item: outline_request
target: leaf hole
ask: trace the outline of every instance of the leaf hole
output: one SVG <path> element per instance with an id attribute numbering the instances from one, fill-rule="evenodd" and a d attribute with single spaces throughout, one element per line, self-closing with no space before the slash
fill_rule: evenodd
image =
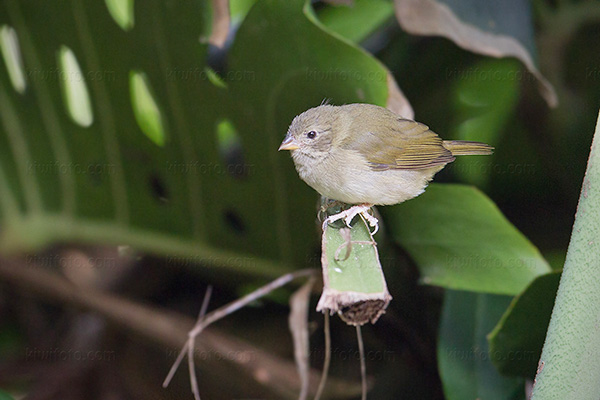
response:
<path id="1" fill-rule="evenodd" d="M 157 199 L 162 203 L 168 203 L 168 192 L 164 183 L 162 179 L 158 175 L 154 174 L 150 176 L 150 182 L 149 182 L 152 192 L 153 196 Z"/>
<path id="2" fill-rule="evenodd" d="M 225 166 L 226 173 L 236 179 L 243 179 L 247 177 L 249 172 L 249 167 L 245 161 L 242 143 L 238 132 L 231 120 L 225 118 L 218 121 L 216 125 L 216 132 L 219 151 L 222 161 Z"/>
<path id="3" fill-rule="evenodd" d="M 97 187 L 101 186 L 107 174 L 111 173 L 111 170 L 115 167 L 101 160 L 96 160 L 89 164 L 86 171 L 86 175 L 87 175 L 91 184 Z"/>
<path id="4" fill-rule="evenodd" d="M 134 0 L 104 0 L 110 14 L 114 20 L 124 31 L 128 31 L 132 29 L 134 25 Z"/>
<path id="5" fill-rule="evenodd" d="M 11 26 L 3 25 L 0 29 L 0 50 L 6 66 L 9 78 L 13 87 L 18 93 L 23 94 L 26 88 L 26 83 L 22 60 L 18 38 L 16 32 Z"/>
<path id="6" fill-rule="evenodd" d="M 161 147 L 165 145 L 165 133 L 163 125 L 163 120 L 159 109 L 150 89 L 146 75 L 138 71 L 131 71 L 129 77 L 131 101 L 135 117 L 138 125 L 142 131 L 152 142 Z"/>
<path id="7" fill-rule="evenodd" d="M 58 62 L 60 70 L 60 83 L 62 90 L 64 102 L 68 112 L 73 121 L 79 125 L 85 127 L 89 127 L 93 122 L 93 115 L 89 93 L 84 76 L 75 55 L 71 49 L 63 45 L 58 52 Z"/>
<path id="8" fill-rule="evenodd" d="M 227 210 L 224 214 L 224 220 L 228 227 L 229 227 L 237 233 L 242 234 L 246 234 L 246 228 L 244 223 L 240 216 L 236 212 L 232 210 Z"/>
<path id="9" fill-rule="evenodd" d="M 211 44 L 208 48 L 207 58 L 206 61 L 209 67 L 214 71 L 221 76 L 225 74 L 227 67 L 227 48 L 221 48 L 217 46 Z"/>

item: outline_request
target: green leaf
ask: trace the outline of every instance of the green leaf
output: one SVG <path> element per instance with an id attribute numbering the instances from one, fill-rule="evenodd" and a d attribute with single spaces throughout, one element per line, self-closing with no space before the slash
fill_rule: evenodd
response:
<path id="1" fill-rule="evenodd" d="M 351 5 L 329 5 L 319 10 L 317 14 L 318 19 L 331 31 L 355 43 L 359 43 L 364 40 L 390 19 L 394 14 L 393 3 L 388 0 L 355 0 Z"/>
<path id="2" fill-rule="evenodd" d="M 514 295 L 520 293 L 535 277 L 550 272 L 550 268 L 537 249 L 505 218 L 492 201 L 477 189 L 469 186 L 450 184 L 431 184 L 422 196 L 393 207 L 382 208 L 381 212 L 385 216 L 394 239 L 409 252 L 421 271 L 423 283 L 455 289 L 490 293 Z"/>
<path id="3" fill-rule="evenodd" d="M 472 67 L 449 75 L 455 79 L 456 87 L 454 93 L 454 110 L 456 117 L 456 125 L 452 138 L 484 142 L 497 147 L 507 122 L 513 115 L 518 100 L 520 83 L 523 77 L 524 72 L 515 60 L 504 59 L 500 60 L 483 60 Z M 490 176 L 494 169 L 493 157 L 459 157 L 452 166 L 452 170 L 462 181 L 479 186 L 485 186 L 489 181 Z"/>
<path id="4" fill-rule="evenodd" d="M 486 337 L 487 333 L 492 329 L 512 299 L 507 296 L 492 295 L 446 290 L 444 298 L 438 346 L 438 366 L 444 390 L 445 398 L 449 400 L 481 399 L 494 400 L 522 399 L 524 394 L 523 379 L 509 378 L 500 375 L 491 362 Z"/>
<path id="5" fill-rule="evenodd" d="M 0 389 L 0 400 L 14 400 L 14 398 L 8 393 Z"/>
<path id="6" fill-rule="evenodd" d="M 243 19 L 227 57 L 227 68 L 218 75 L 207 65 L 208 44 L 202 42 L 211 15 L 209 3 L 194 0 L 127 2 L 127 7 L 115 9 L 115 2 L 100 0 L 81 1 L 9 0 L 0 3 L 0 26 L 12 29 L 20 50 L 5 53 L 22 55 L 25 84 L 13 89 L 14 72 L 8 73 L 3 62 L 0 70 L 0 252 L 33 251 L 51 243 L 69 241 L 130 245 L 145 251 L 166 255 L 174 262 L 209 264 L 257 274 L 275 275 L 294 266 L 305 266 L 309 255 L 318 244 L 313 225 L 317 195 L 299 179 L 289 155 L 276 150 L 294 116 L 328 98 L 335 103 L 367 102 L 385 106 L 394 91 L 389 88 L 389 71 L 369 53 L 327 32 L 310 17 L 310 5 L 303 0 L 257 2 Z M 56 55 L 61 48 L 70 48 L 87 85 L 93 121 L 88 127 L 74 123 L 62 98 Z M 11 60 L 11 72 L 19 60 Z"/>
<path id="7" fill-rule="evenodd" d="M 580 400 L 597 399 L 600 388 L 600 369 L 598 363 L 600 356 L 600 336 L 597 331 L 600 324 L 600 162 L 600 113 L 599 115 L 578 205 L 577 212 L 563 272 L 541 357 L 532 400 L 561 399 L 575 399 Z"/>
<path id="8" fill-rule="evenodd" d="M 492 361 L 501 373 L 505 375 L 522 376 L 528 378 L 533 378 L 539 361 L 546 332 L 549 323 L 553 305 L 561 274 L 560 272 L 553 272 L 535 279 L 524 292 L 515 298 L 497 325 L 488 337 Z"/>

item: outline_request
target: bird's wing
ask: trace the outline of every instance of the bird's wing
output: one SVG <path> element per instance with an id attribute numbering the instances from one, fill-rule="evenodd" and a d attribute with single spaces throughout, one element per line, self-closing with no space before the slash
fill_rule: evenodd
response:
<path id="1" fill-rule="evenodd" d="M 351 142 L 345 143 L 345 147 L 359 152 L 375 170 L 400 169 L 424 169 L 447 164 L 455 159 L 450 151 L 443 146 L 442 139 L 425 125 L 408 119 L 394 118 L 387 124 L 381 124 L 382 120 L 377 124 L 379 131 L 375 131 L 367 129 Z"/>

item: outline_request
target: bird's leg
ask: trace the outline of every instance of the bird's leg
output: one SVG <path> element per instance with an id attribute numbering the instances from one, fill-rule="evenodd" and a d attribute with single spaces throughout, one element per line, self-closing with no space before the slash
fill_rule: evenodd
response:
<path id="1" fill-rule="evenodd" d="M 375 234 L 378 229 L 378 220 L 373 216 L 369 213 L 369 211 L 373 204 L 358 204 L 360 205 L 355 205 L 346 210 L 334 215 L 327 217 L 323 223 L 323 230 L 329 224 L 339 220 L 343 219 L 348 227 L 351 227 L 351 223 L 355 216 L 360 215 L 368 222 L 371 227 L 375 228 L 371 234 Z"/>

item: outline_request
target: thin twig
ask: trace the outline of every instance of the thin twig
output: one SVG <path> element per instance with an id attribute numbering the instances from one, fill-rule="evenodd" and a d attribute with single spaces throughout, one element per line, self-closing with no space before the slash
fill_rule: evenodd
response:
<path id="1" fill-rule="evenodd" d="M 195 337 L 190 337 L 186 343 L 186 345 L 188 348 L 188 361 L 190 380 L 192 391 L 194 395 L 195 400 L 201 400 L 200 397 L 199 388 L 197 380 L 195 365 L 194 353 L 195 345 Z M 204 318 L 207 310 L 209 301 L 212 293 L 212 285 L 209 285 L 206 291 L 196 325 L 200 324 Z"/>
<path id="2" fill-rule="evenodd" d="M 361 328 L 358 324 L 356 327 L 360 359 L 361 374 L 362 394 L 361 400 L 367 400 L 367 387 L 366 364 L 363 339 L 362 337 Z"/>
<path id="3" fill-rule="evenodd" d="M 191 337 L 186 344 L 188 351 L 188 363 L 190 382 L 191 387 L 195 400 L 200 400 L 199 389 L 197 379 L 195 372 L 194 353 L 194 341 Z"/>
<path id="4" fill-rule="evenodd" d="M 208 314 L 206 316 L 200 323 L 195 326 L 193 330 L 189 332 L 189 337 L 195 337 L 204 329 L 211 324 L 240 309 L 252 302 L 281 287 L 295 279 L 301 277 L 314 275 L 317 271 L 313 269 L 305 269 L 286 274 L 264 286 L 241 298 L 215 310 Z"/>
<path id="5" fill-rule="evenodd" d="M 169 384 L 182 361 L 190 345 L 194 348 L 196 344 L 188 338 L 185 344 L 182 348 L 176 360 L 172 366 L 169 372 L 162 385 L 165 389 Z M 209 285 L 206 291 L 198 318 L 195 326 L 197 326 L 205 315 L 212 292 L 212 285 Z"/>
<path id="6" fill-rule="evenodd" d="M 163 387 L 167 387 L 183 359 L 187 350 L 188 356 L 188 364 L 190 375 L 190 381 L 195 399 L 200 400 L 199 390 L 195 373 L 194 353 L 196 337 L 207 327 L 211 324 L 242 308 L 248 304 L 281 287 L 299 277 L 315 275 L 317 270 L 311 269 L 305 269 L 286 274 L 275 280 L 265 285 L 243 297 L 213 311 L 209 314 L 205 314 L 212 287 L 207 288 L 204 299 L 198 319 L 194 327 L 188 334 L 188 339 L 184 345 L 163 383 Z"/>
<path id="7" fill-rule="evenodd" d="M 322 375 L 317 391 L 315 395 L 314 400 L 320 400 L 321 396 L 323 392 L 327 381 L 328 375 L 331 359 L 331 344 L 330 321 L 330 316 L 328 312 L 324 312 L 324 325 L 325 347 L 325 355 Z"/>
<path id="8" fill-rule="evenodd" d="M 294 293 L 290 298 L 290 311 L 288 321 L 289 328 L 293 339 L 294 351 L 294 355 L 301 383 L 301 387 L 298 400 L 307 400 L 310 388 L 310 378 L 309 374 L 310 366 L 310 356 L 309 329 L 308 325 L 309 317 L 309 313 L 310 297 L 315 280 L 315 277 L 310 277 L 303 286 Z"/>
<path id="9" fill-rule="evenodd" d="M 198 318 L 198 322 L 202 320 L 204 317 L 206 313 L 212 292 L 212 285 L 208 285 L 199 314 Z"/>
<path id="10" fill-rule="evenodd" d="M 189 345 L 189 339 L 188 339 L 178 355 L 177 359 L 176 360 L 172 366 L 164 381 L 162 385 L 163 388 L 167 388 L 171 381 L 180 364 L 182 362 L 187 350 L 187 348 Z"/>

